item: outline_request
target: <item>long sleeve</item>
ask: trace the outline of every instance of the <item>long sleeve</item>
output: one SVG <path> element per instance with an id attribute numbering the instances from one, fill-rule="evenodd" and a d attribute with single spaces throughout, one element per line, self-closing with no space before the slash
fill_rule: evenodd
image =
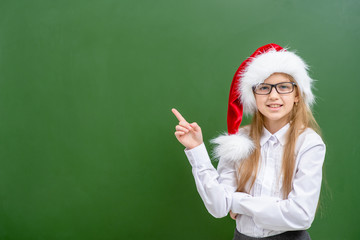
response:
<path id="1" fill-rule="evenodd" d="M 190 150 L 185 149 L 185 152 L 192 167 L 192 171 L 198 192 L 202 199 L 209 213 L 213 215 L 214 217 L 219 218 L 226 216 L 229 212 L 232 200 L 232 196 L 236 189 L 235 170 L 233 164 L 222 161 L 219 162 L 217 171 L 212 165 L 208 154 L 205 145 L 202 144 Z"/>
<path id="2" fill-rule="evenodd" d="M 287 199 L 283 200 L 276 197 L 256 197 L 243 193 L 234 193 L 231 209 L 233 212 L 250 216 L 258 227 L 265 229 L 270 229 L 280 231 L 296 230 L 309 228 L 314 218 L 320 193 L 322 177 L 322 167 L 325 156 L 325 146 L 320 137 L 313 135 L 302 140 L 300 150 L 297 156 L 297 165 L 295 175 L 293 181 L 293 187 Z"/>

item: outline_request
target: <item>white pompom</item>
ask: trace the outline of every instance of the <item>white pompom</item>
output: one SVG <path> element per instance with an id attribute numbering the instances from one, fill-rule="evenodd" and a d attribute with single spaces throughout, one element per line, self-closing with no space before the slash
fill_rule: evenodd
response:
<path id="1" fill-rule="evenodd" d="M 218 145 L 214 147 L 213 153 L 214 157 L 223 161 L 227 161 L 236 163 L 248 157 L 252 153 L 255 148 L 254 144 L 250 137 L 245 133 L 239 130 L 239 133 L 230 135 L 228 134 L 223 134 L 216 138 L 211 140 L 211 143 Z"/>

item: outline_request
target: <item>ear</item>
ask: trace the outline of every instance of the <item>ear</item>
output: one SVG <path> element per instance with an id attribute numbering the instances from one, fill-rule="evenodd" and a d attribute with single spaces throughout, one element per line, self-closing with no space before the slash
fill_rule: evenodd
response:
<path id="1" fill-rule="evenodd" d="M 299 96 L 297 96 L 299 95 L 295 96 L 294 101 L 294 103 L 298 103 L 299 101 Z"/>

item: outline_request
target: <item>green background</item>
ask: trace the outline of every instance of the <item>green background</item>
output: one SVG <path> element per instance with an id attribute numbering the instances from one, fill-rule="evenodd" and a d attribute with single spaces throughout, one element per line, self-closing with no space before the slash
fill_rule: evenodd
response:
<path id="1" fill-rule="evenodd" d="M 324 168 L 327 184 L 323 189 L 320 209 L 310 231 L 312 239 L 356 239 L 360 234 L 358 223 L 360 195 L 358 190 L 360 158 L 359 124 L 360 110 L 358 100 L 360 84 L 359 79 L 360 2 L 356 0 L 297 1 L 273 0 L 228 0 L 224 1 L 206 0 L 158 0 L 154 1 L 142 0 L 74 0 L 54 1 L 46 0 L 18 1 L 0 0 L 0 239 L 232 239 L 235 222 L 229 218 L 215 219 L 206 210 L 196 190 L 190 166 L 174 134 L 177 121 L 170 111 L 174 106 L 190 121 L 197 121 L 202 128 L 206 145 L 211 151 L 210 139 L 225 131 L 228 93 L 233 75 L 240 63 L 258 47 L 273 42 L 297 51 L 311 67 L 310 75 L 315 79 L 317 102 L 314 113 L 322 129 L 327 148 L 327 154 Z"/>

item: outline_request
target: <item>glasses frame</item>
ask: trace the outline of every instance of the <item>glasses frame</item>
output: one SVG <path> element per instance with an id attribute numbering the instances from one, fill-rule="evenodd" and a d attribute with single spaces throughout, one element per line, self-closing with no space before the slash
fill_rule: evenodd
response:
<path id="1" fill-rule="evenodd" d="M 252 89 L 254 93 L 254 94 L 261 95 L 267 95 L 271 93 L 274 87 L 275 89 L 276 90 L 278 94 L 287 94 L 292 93 L 297 85 L 295 82 L 281 82 L 276 84 L 260 83 L 258 84 L 253 86 Z M 284 93 L 280 93 L 277 88 L 278 85 L 283 84 L 285 83 L 289 83 L 293 85 L 291 86 L 293 86 L 291 91 L 289 92 Z M 255 92 L 256 87 L 260 85 L 265 85 L 270 86 L 270 90 L 269 92 L 265 94 L 261 94 L 260 92 L 260 94 Z"/>

